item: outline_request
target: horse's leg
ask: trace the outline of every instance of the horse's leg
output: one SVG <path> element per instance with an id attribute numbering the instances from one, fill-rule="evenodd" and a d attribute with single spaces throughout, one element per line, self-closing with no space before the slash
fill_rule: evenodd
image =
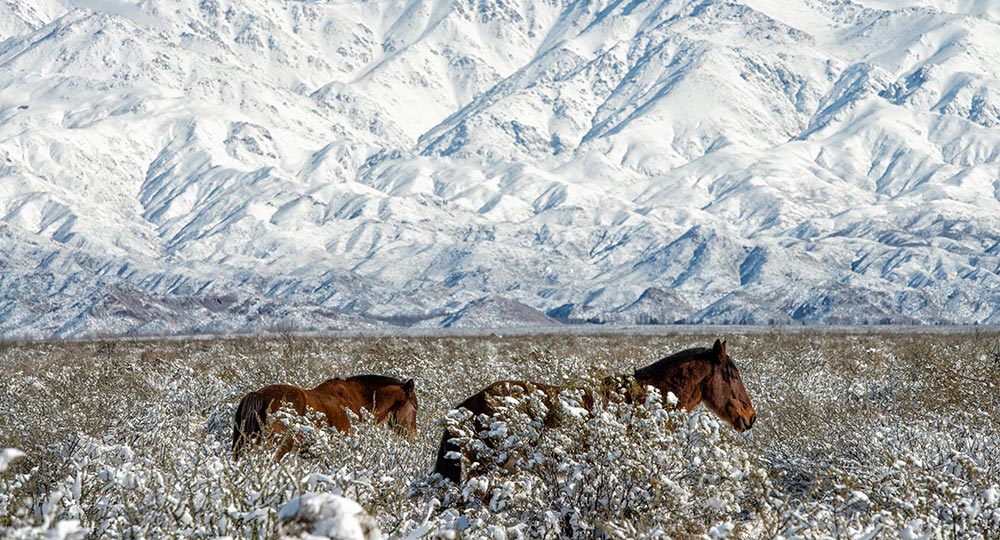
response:
<path id="1" fill-rule="evenodd" d="M 342 433 L 348 433 L 350 430 L 350 419 L 344 407 L 337 407 L 327 413 L 327 425 L 336 429 Z"/>
<path id="2" fill-rule="evenodd" d="M 438 473 L 443 477 L 458 485 L 461 481 L 462 458 L 452 459 L 446 456 L 452 452 L 460 452 L 461 448 L 456 444 L 450 441 L 453 437 L 452 433 L 445 427 L 440 444 L 435 464 L 434 472 Z"/>
<path id="3" fill-rule="evenodd" d="M 269 409 L 272 415 L 286 403 L 290 404 L 295 412 L 300 416 L 304 416 L 306 412 L 307 398 L 306 394 L 303 390 L 296 387 L 281 385 L 272 392 Z M 280 462 L 296 445 L 296 438 L 285 423 L 278 421 L 270 424 L 272 434 L 278 441 L 278 448 L 274 457 L 274 463 Z"/>
<path id="4" fill-rule="evenodd" d="M 325 415 L 325 427 L 333 428 L 342 433 L 346 433 L 350 431 L 350 419 L 341 400 L 334 396 L 326 395 L 313 395 L 311 406 Z M 317 423 L 317 427 L 323 427 L 321 424 Z"/>
<path id="5" fill-rule="evenodd" d="M 285 423 L 280 421 L 275 421 L 271 423 L 271 438 L 277 442 L 277 449 L 272 461 L 276 463 L 280 462 L 286 454 L 290 452 L 295 447 L 295 439 L 293 434 Z M 274 409 L 281 408 L 279 403 Z"/>
<path id="6" fill-rule="evenodd" d="M 278 448 L 273 459 L 274 463 L 279 463 L 284 457 L 286 455 L 294 449 L 296 442 L 293 436 L 287 434 L 281 441 L 278 446 Z"/>

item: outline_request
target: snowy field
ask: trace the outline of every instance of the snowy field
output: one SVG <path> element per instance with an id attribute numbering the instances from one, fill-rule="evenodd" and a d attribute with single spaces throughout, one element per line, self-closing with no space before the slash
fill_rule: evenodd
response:
<path id="1" fill-rule="evenodd" d="M 456 487 L 429 474 L 448 407 L 497 378 L 522 378 L 552 383 L 579 382 L 644 365 L 685 347 L 710 345 L 714 335 L 586 334 L 498 336 L 294 337 L 16 344 L 0 345 L 0 538 L 158 538 L 163 537 L 308 538 L 404 538 L 997 538 L 1000 522 L 1000 335 L 993 333 L 813 333 L 776 331 L 725 335 L 759 416 L 753 431 L 741 436 L 701 408 L 690 414 L 672 409 L 665 398 L 629 406 L 608 404 L 591 417 L 565 413 L 557 428 L 538 429 L 532 406 L 520 408 L 493 429 L 500 450 L 522 456 L 523 466 L 515 475 L 496 471 Z M 417 379 L 419 438 L 414 444 L 395 437 L 383 426 L 362 425 L 349 436 L 312 431 L 310 447 L 274 465 L 264 450 L 237 464 L 228 457 L 234 407 L 244 393 L 277 381 L 310 387 L 325 378 L 365 372 Z M 332 494 L 355 500 L 372 518 L 355 520 L 357 509 Z"/>

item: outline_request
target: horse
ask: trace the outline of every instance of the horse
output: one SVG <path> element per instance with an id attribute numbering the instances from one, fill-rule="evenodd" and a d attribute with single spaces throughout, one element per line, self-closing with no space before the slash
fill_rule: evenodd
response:
<path id="1" fill-rule="evenodd" d="M 625 402 L 640 401 L 647 386 L 655 387 L 664 397 L 670 391 L 678 399 L 677 406 L 689 411 L 701 403 L 740 433 L 753 428 L 757 416 L 741 379 L 738 367 L 727 353 L 726 342 L 717 339 L 712 347 L 687 349 L 666 357 L 647 366 L 635 370 L 632 378 L 616 375 L 604 379 L 597 389 L 584 389 L 582 407 L 592 412 L 596 394 L 614 388 L 623 389 Z M 537 391 L 548 412 L 542 422 L 550 428 L 557 421 L 554 404 L 565 387 L 525 381 L 506 380 L 495 382 L 456 405 L 455 409 L 464 408 L 474 414 L 474 426 L 477 433 L 486 427 L 480 415 L 493 416 L 497 412 L 492 403 L 514 393 L 526 393 Z M 454 440 L 454 435 L 446 428 L 440 442 L 434 472 L 456 484 L 461 481 L 462 469 L 461 450 Z M 465 453 L 470 462 L 479 461 L 474 453 Z"/>
<path id="2" fill-rule="evenodd" d="M 267 422 L 268 415 L 274 413 L 285 403 L 290 404 L 299 415 L 306 415 L 308 408 L 325 415 L 325 425 L 345 433 L 350 430 L 350 420 L 347 409 L 358 415 L 363 408 L 372 412 L 376 425 L 387 421 L 395 432 L 409 439 L 414 439 L 417 435 L 416 418 L 419 407 L 412 378 L 404 382 L 396 378 L 371 374 L 353 376 L 346 379 L 331 378 L 308 390 L 291 385 L 279 384 L 266 386 L 243 397 L 236 409 L 233 434 L 232 449 L 233 460 L 239 460 L 244 444 L 257 440 Z M 289 437 L 279 448 L 274 461 L 279 461 L 292 449 L 293 441 Z M 280 432 L 287 428 L 279 422 L 272 425 L 272 431 Z M 322 427 L 320 420 L 316 420 L 317 426 Z"/>

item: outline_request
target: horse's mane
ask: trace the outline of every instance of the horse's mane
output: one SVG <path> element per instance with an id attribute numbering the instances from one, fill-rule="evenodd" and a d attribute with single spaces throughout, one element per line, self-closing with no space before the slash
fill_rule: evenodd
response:
<path id="1" fill-rule="evenodd" d="M 661 375 L 666 371 L 682 363 L 713 352 L 712 348 L 697 347 L 680 351 L 655 362 L 645 367 L 636 369 L 634 373 L 636 378 L 641 379 L 650 379 L 655 378 Z"/>
<path id="2" fill-rule="evenodd" d="M 361 375 L 355 375 L 342 380 L 357 382 L 367 385 L 403 385 L 404 382 L 396 378 L 388 376 L 371 374 L 365 374 Z"/>

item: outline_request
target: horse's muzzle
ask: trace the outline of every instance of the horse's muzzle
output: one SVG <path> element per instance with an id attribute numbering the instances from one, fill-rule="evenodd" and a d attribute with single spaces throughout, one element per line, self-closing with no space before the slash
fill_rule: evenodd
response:
<path id="1" fill-rule="evenodd" d="M 755 422 L 756 415 L 754 412 L 749 418 L 742 416 L 738 417 L 735 423 L 735 428 L 741 432 L 746 431 L 752 428 Z"/>

